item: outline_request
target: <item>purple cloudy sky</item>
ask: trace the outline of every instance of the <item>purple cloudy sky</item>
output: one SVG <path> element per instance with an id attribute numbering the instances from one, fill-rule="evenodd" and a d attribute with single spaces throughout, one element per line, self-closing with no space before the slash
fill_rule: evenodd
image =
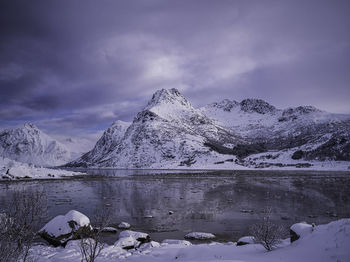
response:
<path id="1" fill-rule="evenodd" d="M 0 4 L 0 129 L 30 120 L 51 134 L 73 135 L 91 133 L 104 129 L 117 119 L 130 121 L 158 88 L 178 88 L 196 106 L 228 98 L 240 101 L 248 97 L 261 98 L 280 108 L 309 104 L 331 112 L 350 113 L 350 1 L 332 0 L 301 1 L 265 0 L 247 1 L 225 0 L 147 0 L 141 1 L 40 0 L 32 1 L 2 0 Z"/>

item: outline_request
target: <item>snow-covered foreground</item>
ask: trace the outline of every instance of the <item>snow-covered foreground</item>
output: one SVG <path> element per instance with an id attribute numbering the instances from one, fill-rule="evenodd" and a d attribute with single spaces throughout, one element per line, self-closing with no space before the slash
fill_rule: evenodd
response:
<path id="1" fill-rule="evenodd" d="M 189 262 L 202 261 L 250 262 L 254 261 L 265 262 L 283 261 L 288 262 L 302 261 L 309 262 L 313 261 L 322 262 L 330 261 L 339 262 L 343 262 L 350 261 L 350 219 L 343 219 L 324 225 L 316 226 L 314 230 L 302 235 L 300 239 L 290 244 L 289 239 L 285 240 L 281 246 L 268 253 L 260 244 L 251 244 L 237 247 L 235 243 L 217 243 L 213 242 L 209 244 L 189 245 L 189 241 L 174 241 L 166 240 L 159 244 L 155 242 L 146 243 L 137 249 L 125 250 L 116 245 L 107 246 L 96 260 L 101 262 L 114 261 L 154 262 L 179 261 L 185 261 Z M 64 261 L 68 262 L 75 261 L 81 261 L 79 246 L 79 240 L 69 242 L 66 248 L 56 248 L 45 246 L 34 246 L 31 251 L 32 255 L 37 258 L 39 262 L 50 261 Z"/>
<path id="2" fill-rule="evenodd" d="M 37 167 L 31 164 L 23 163 L 19 162 L 6 158 L 0 157 L 0 180 L 26 179 L 47 179 L 64 177 L 78 175 L 84 175 L 84 173 L 69 171 L 65 170 L 45 168 L 41 167 Z"/>

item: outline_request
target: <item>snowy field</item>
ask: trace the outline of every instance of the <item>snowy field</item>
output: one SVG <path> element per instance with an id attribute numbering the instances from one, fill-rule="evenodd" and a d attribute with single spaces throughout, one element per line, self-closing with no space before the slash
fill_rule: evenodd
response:
<path id="1" fill-rule="evenodd" d="M 135 249 L 125 250 L 116 244 L 107 246 L 102 251 L 96 261 L 104 262 L 115 261 L 154 262 L 179 261 L 194 262 L 212 262 L 216 261 L 235 262 L 275 262 L 279 261 L 290 262 L 345 262 L 350 261 L 350 219 L 343 219 L 324 225 L 316 226 L 313 231 L 302 234 L 300 239 L 292 243 L 288 239 L 284 240 L 280 246 L 269 252 L 264 249 L 260 244 L 250 244 L 242 246 L 236 246 L 236 243 L 231 242 L 225 243 L 218 243 L 214 242 L 207 244 L 192 245 L 187 241 L 171 241 L 167 240 L 160 243 L 154 242 L 146 243 Z M 62 262 L 66 262 L 81 261 L 79 245 L 79 240 L 70 241 L 66 248 L 59 247 L 55 248 L 42 245 L 34 246 L 31 251 L 32 256 L 39 262 L 51 261 Z"/>

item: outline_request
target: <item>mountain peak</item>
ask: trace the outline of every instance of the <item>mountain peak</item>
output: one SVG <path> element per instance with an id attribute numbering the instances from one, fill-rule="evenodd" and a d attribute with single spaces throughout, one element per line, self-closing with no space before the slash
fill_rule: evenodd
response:
<path id="1" fill-rule="evenodd" d="M 37 126 L 32 123 L 24 123 L 23 126 L 23 128 L 30 129 L 35 129 L 39 130 Z"/>
<path id="2" fill-rule="evenodd" d="M 316 112 L 322 112 L 322 111 L 313 106 L 297 106 L 299 107 L 292 108 L 288 108 L 283 111 L 283 116 L 298 114 L 308 114 Z"/>
<path id="3" fill-rule="evenodd" d="M 240 106 L 241 104 L 241 110 L 247 112 L 251 113 L 254 112 L 261 114 L 271 113 L 275 111 L 276 109 L 276 108 L 265 101 L 261 99 L 256 99 L 248 98 L 250 99 L 245 99 L 241 101 Z"/>
<path id="4" fill-rule="evenodd" d="M 209 105 L 209 107 L 212 107 L 219 108 L 225 111 L 230 112 L 232 109 L 233 108 L 239 104 L 239 103 L 233 100 L 232 101 L 228 99 L 225 99 L 220 102 L 215 102 Z"/>
<path id="5" fill-rule="evenodd" d="M 121 120 L 116 120 L 116 121 L 112 123 L 110 127 L 122 127 L 124 128 L 130 126 L 131 123 L 130 122 L 126 122 Z"/>
<path id="6" fill-rule="evenodd" d="M 147 109 L 152 108 L 150 107 L 156 106 L 162 104 L 173 104 L 177 103 L 187 107 L 191 107 L 191 105 L 187 99 L 175 88 L 171 88 L 173 89 L 163 89 L 156 91 L 153 95 L 146 108 Z"/>

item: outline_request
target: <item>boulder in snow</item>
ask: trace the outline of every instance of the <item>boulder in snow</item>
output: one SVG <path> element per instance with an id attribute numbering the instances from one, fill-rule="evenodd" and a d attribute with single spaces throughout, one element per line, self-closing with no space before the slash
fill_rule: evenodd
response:
<path id="1" fill-rule="evenodd" d="M 150 236 L 146 233 L 139 232 L 128 230 L 124 230 L 126 231 L 122 231 L 119 235 L 119 238 L 132 237 L 141 242 L 141 243 L 145 243 L 150 241 L 151 240 Z"/>
<path id="2" fill-rule="evenodd" d="M 250 244 L 254 244 L 255 242 L 255 238 L 252 236 L 244 236 L 246 237 L 241 237 L 237 242 L 237 246 L 245 245 Z"/>
<path id="3" fill-rule="evenodd" d="M 131 226 L 129 223 L 125 222 L 121 222 L 117 227 L 120 229 L 129 229 Z"/>
<path id="4" fill-rule="evenodd" d="M 89 218 L 83 214 L 75 210 L 71 210 L 66 214 L 57 216 L 50 221 L 39 231 L 39 235 L 51 244 L 55 246 L 65 246 L 69 240 L 79 239 L 84 236 L 88 236 L 91 232 L 92 229 Z"/>
<path id="5" fill-rule="evenodd" d="M 192 232 L 186 235 L 185 236 L 186 239 L 203 240 L 207 240 L 216 238 L 214 234 L 201 232 Z"/>
<path id="6" fill-rule="evenodd" d="M 160 247 L 160 244 L 159 243 L 154 241 L 150 241 L 150 242 L 142 244 L 139 248 L 139 249 L 143 251 L 148 250 L 152 248 Z"/>
<path id="7" fill-rule="evenodd" d="M 307 224 L 306 222 L 300 222 L 302 223 L 297 223 L 292 225 L 290 229 L 290 238 L 291 242 L 293 242 L 306 235 L 312 232 L 313 231 L 314 225 Z"/>
<path id="8" fill-rule="evenodd" d="M 128 236 L 126 237 L 122 237 L 115 242 L 114 245 L 114 246 L 122 248 L 127 250 L 139 247 L 141 244 L 141 242 L 136 239 L 132 236 Z"/>

